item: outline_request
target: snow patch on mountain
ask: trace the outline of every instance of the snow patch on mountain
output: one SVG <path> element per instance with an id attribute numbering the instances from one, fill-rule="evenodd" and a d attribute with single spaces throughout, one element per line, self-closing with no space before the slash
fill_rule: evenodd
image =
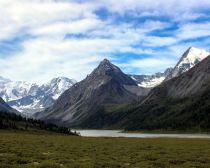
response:
<path id="1" fill-rule="evenodd" d="M 147 88 L 151 88 L 156 86 L 163 82 L 165 78 L 164 76 L 156 78 L 148 79 L 137 85 L 139 86 Z"/>

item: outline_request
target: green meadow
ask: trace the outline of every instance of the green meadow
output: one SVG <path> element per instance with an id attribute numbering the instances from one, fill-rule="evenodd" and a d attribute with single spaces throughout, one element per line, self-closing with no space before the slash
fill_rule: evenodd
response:
<path id="1" fill-rule="evenodd" d="M 0 168 L 77 168 L 93 168 L 91 167 L 100 168 L 125 168 L 129 167 L 134 168 L 179 168 L 210 168 L 210 139 L 173 139 L 165 138 L 149 139 L 127 138 L 92 138 L 72 136 L 52 133 L 22 132 L 0 131 Z"/>

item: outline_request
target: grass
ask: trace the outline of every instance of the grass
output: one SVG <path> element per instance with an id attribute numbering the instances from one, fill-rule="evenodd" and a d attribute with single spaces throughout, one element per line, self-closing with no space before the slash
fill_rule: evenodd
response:
<path id="1" fill-rule="evenodd" d="M 93 138 L 70 136 L 51 133 L 50 134 L 36 133 L 0 131 L 0 168 L 69 168 L 67 167 L 78 168 L 82 167 L 87 168 L 110 168 L 126 167 L 139 168 L 169 168 L 210 168 L 210 139 L 169 139 L 165 138 L 151 139 L 123 138 Z"/>

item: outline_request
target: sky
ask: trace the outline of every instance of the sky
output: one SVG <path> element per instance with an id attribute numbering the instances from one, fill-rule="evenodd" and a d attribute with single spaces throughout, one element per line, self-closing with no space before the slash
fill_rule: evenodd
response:
<path id="1" fill-rule="evenodd" d="M 185 51 L 191 46 L 210 50 L 210 1 L 208 0 L 139 0 L 29 0 L 0 0 L 0 76 L 16 80 L 23 80 L 31 82 L 44 83 L 55 77 L 64 76 L 75 79 L 79 81 L 85 77 L 105 58 L 106 58 L 121 68 L 125 73 L 134 74 L 152 74 L 158 72 L 163 72 L 166 68 L 174 66 Z"/>

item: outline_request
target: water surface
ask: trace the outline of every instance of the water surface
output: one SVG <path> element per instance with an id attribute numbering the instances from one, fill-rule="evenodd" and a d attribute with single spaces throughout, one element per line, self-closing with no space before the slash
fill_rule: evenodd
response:
<path id="1" fill-rule="evenodd" d="M 150 133 L 127 133 L 123 132 L 120 130 L 75 130 L 80 133 L 81 136 L 88 137 L 122 137 L 145 138 L 210 138 L 210 135 L 206 134 L 168 134 Z"/>

